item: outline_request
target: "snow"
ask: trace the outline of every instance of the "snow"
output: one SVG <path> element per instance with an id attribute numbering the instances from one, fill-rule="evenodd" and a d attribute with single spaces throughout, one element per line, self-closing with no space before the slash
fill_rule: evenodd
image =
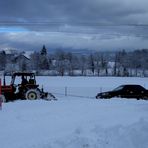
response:
<path id="1" fill-rule="evenodd" d="M 27 100 L 4 103 L 3 108 L 0 112 L 0 147 L 4 148 L 76 148 L 147 148 L 148 146 L 148 101 L 144 100 L 114 98 L 109 100 L 103 100 L 105 99 L 98 100 L 93 97 L 99 90 L 101 86 L 104 90 L 111 89 L 121 84 L 129 83 L 140 84 L 148 88 L 147 82 L 147 78 L 132 78 L 102 77 L 37 77 L 38 82 L 44 85 L 45 90 L 57 91 L 56 96 L 59 101 L 49 101 L 39 100 L 31 101 Z M 66 96 L 64 96 L 65 86 L 69 90 Z M 76 97 L 68 95 L 72 92 Z M 81 94 L 83 97 L 77 97 Z M 10 80 L 8 76 L 6 80 Z"/>
<path id="2" fill-rule="evenodd" d="M 111 90 L 119 86 L 119 85 L 128 84 L 138 84 L 143 86 L 148 89 L 148 78 L 130 77 L 124 77 L 126 78 L 118 77 L 50 77 L 46 76 L 48 77 L 38 77 L 38 81 L 44 86 L 45 90 L 47 90 L 55 94 L 65 94 L 65 89 L 66 89 L 68 94 L 72 96 L 76 96 L 91 97 L 93 98 L 99 92 Z"/>

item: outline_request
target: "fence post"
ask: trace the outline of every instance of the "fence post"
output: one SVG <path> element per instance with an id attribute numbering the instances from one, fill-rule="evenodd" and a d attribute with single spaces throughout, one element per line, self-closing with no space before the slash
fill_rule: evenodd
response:
<path id="1" fill-rule="evenodd" d="M 102 87 L 100 87 L 100 91 L 102 94 Z"/>
<path id="2" fill-rule="evenodd" d="M 65 87 L 65 96 L 67 96 L 67 87 Z"/>

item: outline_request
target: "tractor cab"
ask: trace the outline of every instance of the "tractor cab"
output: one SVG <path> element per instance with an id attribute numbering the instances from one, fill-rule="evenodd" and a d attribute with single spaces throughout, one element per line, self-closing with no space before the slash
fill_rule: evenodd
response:
<path id="1" fill-rule="evenodd" d="M 36 85 L 36 81 L 35 74 L 33 73 L 17 72 L 19 73 L 15 73 L 12 75 L 11 84 L 12 86 L 17 85 L 21 86 L 20 85 L 26 86 L 24 85 L 29 86 L 36 87 L 39 85 Z"/>
<path id="2" fill-rule="evenodd" d="M 11 82 L 11 86 L 15 89 L 15 92 L 17 96 L 17 98 L 25 98 L 25 94 L 28 90 L 32 89 L 36 89 L 40 86 L 36 84 L 36 80 L 35 75 L 34 73 L 18 72 L 19 73 L 14 73 L 12 76 Z"/>
<path id="3" fill-rule="evenodd" d="M 6 84 L 5 79 L 5 73 L 4 76 L 4 80 L 2 88 L 2 92 L 6 99 L 6 101 L 12 101 L 20 98 L 22 99 L 26 99 L 26 96 L 25 95 L 28 90 L 33 89 L 33 90 L 38 89 L 39 85 L 36 84 L 36 80 L 35 75 L 34 73 L 24 72 L 16 72 L 12 74 L 11 78 L 11 82 L 10 84 Z"/>

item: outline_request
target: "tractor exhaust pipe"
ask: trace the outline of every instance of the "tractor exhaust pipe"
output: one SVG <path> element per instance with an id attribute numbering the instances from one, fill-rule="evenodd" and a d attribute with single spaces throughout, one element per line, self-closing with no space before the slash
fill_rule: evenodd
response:
<path id="1" fill-rule="evenodd" d="M 3 85 L 5 86 L 6 85 L 5 74 L 4 72 L 4 74 Z"/>

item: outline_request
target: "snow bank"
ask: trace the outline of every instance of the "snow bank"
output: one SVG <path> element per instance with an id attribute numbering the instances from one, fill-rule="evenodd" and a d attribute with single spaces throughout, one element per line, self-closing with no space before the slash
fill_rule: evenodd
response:
<path id="1" fill-rule="evenodd" d="M 42 100 L 30 101 L 16 101 L 3 104 L 3 109 L 0 113 L 0 148 L 148 148 L 148 101 L 132 99 L 120 99 L 116 98 L 108 100 L 97 100 L 92 98 L 64 96 L 57 93 L 63 93 L 65 86 L 68 87 L 70 93 L 75 95 L 94 96 L 99 92 L 101 86 L 104 90 L 111 89 L 120 85 L 129 83 L 142 85 L 148 88 L 147 82 L 147 78 L 136 78 L 94 77 L 37 77 L 38 82 L 40 85 L 44 85 L 45 90 L 53 92 L 58 92 L 54 95 L 58 98 L 58 101 L 46 101 Z M 7 82 L 11 78 L 7 77 Z"/>
<path id="2" fill-rule="evenodd" d="M 148 136 L 148 101 L 138 100 L 117 99 L 107 100 L 102 100 L 75 98 L 68 97 L 66 98 L 61 98 L 57 101 L 45 101 L 41 100 L 33 101 L 18 101 L 11 103 L 5 103 L 1 112 L 0 110 L 0 147 L 5 148 L 11 147 L 12 148 L 78 148 L 125 148 L 125 147 L 132 148 L 147 148 L 148 144 L 147 138 Z"/>
<path id="3" fill-rule="evenodd" d="M 46 147 L 48 147 L 49 146 L 55 148 L 62 148 L 60 147 L 67 148 L 112 148 L 126 148 L 124 147 L 131 148 L 147 148 L 148 144 L 148 139 L 147 141 L 148 133 L 148 122 L 147 122 L 142 119 L 135 123 L 128 126 L 124 126 L 120 125 L 108 128 L 101 128 L 99 125 L 94 127 L 86 132 L 85 129 L 81 128 L 76 129 L 72 134 L 67 136 L 60 139 L 55 140 Z"/>

